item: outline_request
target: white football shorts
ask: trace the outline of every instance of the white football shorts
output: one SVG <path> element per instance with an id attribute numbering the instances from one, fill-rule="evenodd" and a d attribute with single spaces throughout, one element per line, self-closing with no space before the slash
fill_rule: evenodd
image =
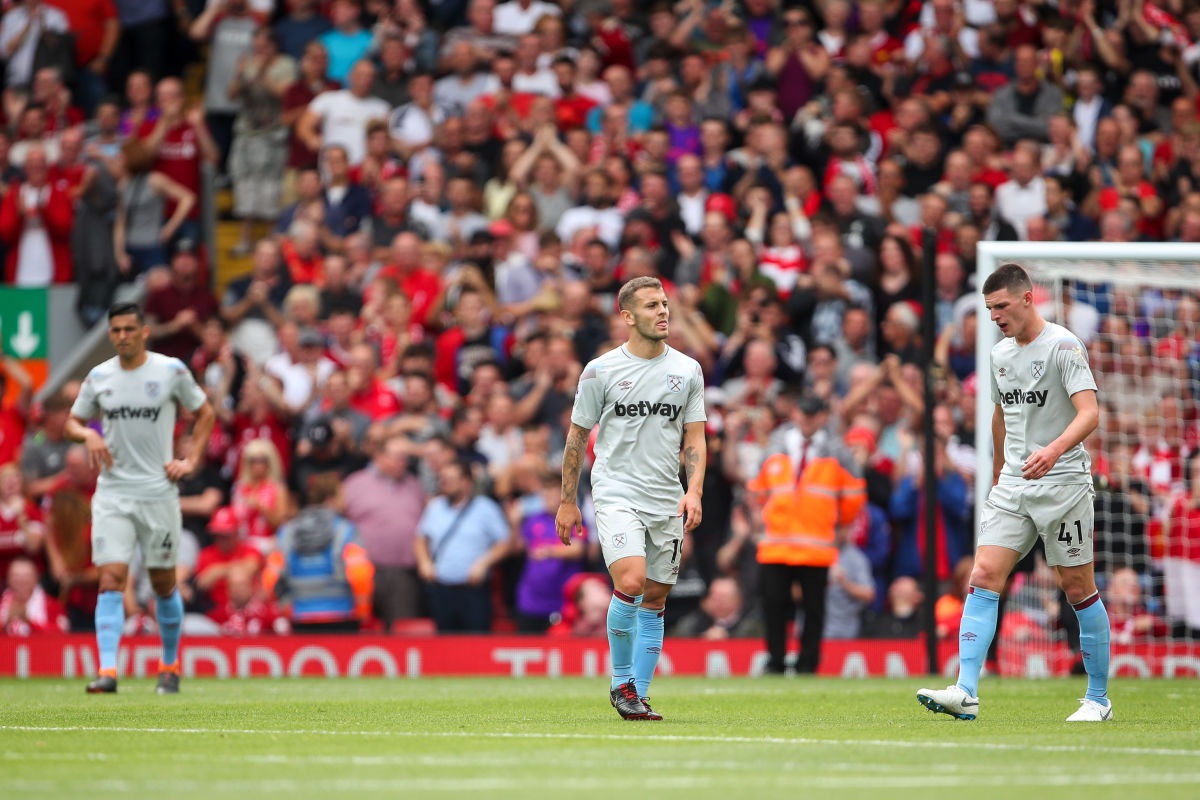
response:
<path id="1" fill-rule="evenodd" d="M 136 543 L 140 547 L 146 567 L 150 569 L 174 568 L 177 559 L 182 525 L 181 512 L 178 497 L 151 499 L 127 497 L 114 497 L 97 492 L 92 501 L 92 561 L 97 566 L 113 563 L 129 564 Z"/>
<path id="2" fill-rule="evenodd" d="M 646 558 L 646 577 L 659 583 L 672 585 L 677 582 L 683 543 L 683 517 L 655 515 L 627 508 L 597 507 L 595 511 L 597 533 L 606 567 L 625 557 L 636 556 Z"/>
<path id="3" fill-rule="evenodd" d="M 981 515 L 980 530 L 977 545 L 993 545 L 1015 550 L 1023 556 L 1028 553 L 1039 536 L 1043 539 L 1048 566 L 1082 566 L 1093 561 L 1094 509 L 1094 489 L 1091 484 L 1041 485 L 1031 481 L 1027 486 L 999 483 L 991 489 Z"/>

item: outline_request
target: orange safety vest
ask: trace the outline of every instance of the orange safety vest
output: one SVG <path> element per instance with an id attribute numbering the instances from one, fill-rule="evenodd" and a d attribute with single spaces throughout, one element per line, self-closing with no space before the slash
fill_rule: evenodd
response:
<path id="1" fill-rule="evenodd" d="M 802 474 L 797 476 L 797 466 L 785 452 L 768 456 L 757 475 L 746 485 L 750 491 L 767 494 L 762 512 L 765 534 L 758 544 L 757 559 L 759 563 L 804 566 L 830 566 L 836 561 L 838 550 L 836 536 L 838 527 L 853 523 L 866 501 L 866 484 L 846 454 L 840 458 L 836 454 L 818 451 L 806 464 Z"/>

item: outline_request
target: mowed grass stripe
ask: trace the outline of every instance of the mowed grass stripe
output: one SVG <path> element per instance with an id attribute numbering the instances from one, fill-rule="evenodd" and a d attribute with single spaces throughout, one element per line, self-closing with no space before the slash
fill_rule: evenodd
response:
<path id="1" fill-rule="evenodd" d="M 1102 753 L 1141 756 L 1177 756 L 1200 759 L 1200 750 L 1165 748 L 1114 747 L 1099 745 L 1046 745 L 983 741 L 958 741 L 879 739 L 836 739 L 766 736 L 762 737 L 685 735 L 647 733 L 636 737 L 638 741 L 678 743 L 801 745 L 898 748 L 980 749 L 1056 753 Z M 276 735 L 426 738 L 570 740 L 594 740 L 627 743 L 631 740 L 629 735 L 597 733 L 466 732 L 381 730 L 338 730 L 296 729 L 148 728 L 105 726 L 0 726 L 0 730 L 61 733 L 74 732 L 97 732 L 192 735 L 204 734 L 221 736 L 271 734 Z M 628 723 L 629 727 L 649 727 L 658 723 Z"/>

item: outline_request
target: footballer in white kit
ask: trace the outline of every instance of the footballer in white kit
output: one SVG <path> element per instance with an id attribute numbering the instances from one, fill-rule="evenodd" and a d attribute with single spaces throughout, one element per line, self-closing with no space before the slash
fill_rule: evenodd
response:
<path id="1" fill-rule="evenodd" d="M 163 646 L 158 691 L 164 695 L 178 692 L 178 641 L 183 608 L 174 582 L 181 527 L 181 514 L 176 481 L 195 470 L 202 457 L 215 421 L 214 412 L 187 367 L 178 359 L 145 350 L 149 330 L 139 305 L 119 302 L 109 309 L 109 336 L 118 355 L 91 369 L 71 410 L 66 432 L 69 437 L 86 444 L 92 465 L 100 470 L 92 506 L 92 558 L 99 571 L 100 593 L 95 614 L 100 658 L 100 675 L 88 688 L 89 693 L 116 692 L 116 656 L 124 620 L 122 595 L 135 545 L 140 548 L 156 594 L 155 604 Z M 178 404 L 196 415 L 191 454 L 181 460 L 174 457 L 174 438 Z M 101 420 L 101 434 L 87 426 L 93 418 Z"/>
<path id="2" fill-rule="evenodd" d="M 556 520 L 558 534 L 565 544 L 581 521 L 576 499 L 584 452 L 592 428 L 599 424 L 591 480 L 598 538 L 615 586 L 607 623 L 613 667 L 610 701 L 624 719 L 661 720 L 648 704 L 648 689 L 662 647 L 665 600 L 678 575 L 685 533 L 700 523 L 705 457 L 704 379 L 699 363 L 667 345 L 669 318 L 668 301 L 659 279 L 644 276 L 625 283 L 618 296 L 619 311 L 630 329 L 629 342 L 589 362 L 580 375 L 563 462 L 562 500 Z M 680 483 L 681 449 L 683 470 L 689 485 L 686 493 Z"/>
<path id="3" fill-rule="evenodd" d="M 1104 722 L 1113 719 L 1112 705 L 1107 696 L 1110 634 L 1108 616 L 1096 586 L 1093 569 L 1093 490 L 1090 458 L 1082 443 L 1099 423 L 1097 388 L 1083 343 L 1065 327 L 1043 320 L 1033 301 L 1032 282 L 1022 266 L 1005 263 L 988 277 L 982 289 L 991 318 L 1005 337 L 992 348 L 989 367 L 993 403 L 993 484 L 981 513 L 976 555 L 960 625 L 958 682 L 944 690 L 920 689 L 917 699 L 930 710 L 963 719 L 975 720 L 980 705 L 977 690 L 981 669 L 997 625 L 998 601 L 1010 572 L 1040 537 L 1044 542 L 1047 562 L 1080 620 L 1080 648 L 1089 684 L 1080 706 L 1066 721 Z"/>

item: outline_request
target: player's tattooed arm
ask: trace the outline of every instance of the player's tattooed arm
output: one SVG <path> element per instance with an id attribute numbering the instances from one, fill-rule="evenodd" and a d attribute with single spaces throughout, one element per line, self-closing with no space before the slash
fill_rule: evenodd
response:
<path id="1" fill-rule="evenodd" d="M 562 471 L 562 503 L 574 503 L 577 496 L 578 486 L 588 439 L 590 431 L 573 423 L 568 434 L 564 451 Z"/>
<path id="2" fill-rule="evenodd" d="M 686 515 L 685 530 L 690 531 L 699 525 L 702 517 L 701 500 L 703 489 L 707 456 L 706 451 L 705 422 L 700 421 L 685 425 L 683 445 L 683 465 L 688 487 L 686 494 L 680 502 L 678 513 Z"/>
<path id="3" fill-rule="evenodd" d="M 582 534 L 583 529 L 581 513 L 577 503 L 578 485 L 588 438 L 590 431 L 573 423 L 568 434 L 563 458 L 562 475 L 562 496 L 556 518 L 556 532 L 564 545 L 570 545 L 576 529 Z"/>

